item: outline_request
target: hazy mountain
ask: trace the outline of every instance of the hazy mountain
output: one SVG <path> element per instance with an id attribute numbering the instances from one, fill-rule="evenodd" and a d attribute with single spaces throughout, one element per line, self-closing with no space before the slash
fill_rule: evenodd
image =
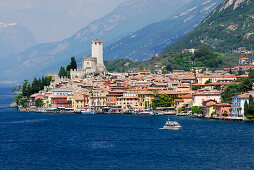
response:
<path id="1" fill-rule="evenodd" d="M 33 45 L 37 43 L 36 42 L 31 32 L 26 28 L 16 23 L 8 23 L 8 24 L 0 22 L 0 48 L 1 54 L 0 52 L 0 57 L 3 57 L 11 54 L 20 52 Z"/>
<path id="2" fill-rule="evenodd" d="M 134 60 L 139 60 L 148 59 L 152 55 L 159 53 L 168 46 L 181 38 L 191 31 L 207 17 L 223 0 L 195 0 L 185 5 L 179 14 L 171 17 L 168 19 L 150 25 L 145 27 L 140 30 L 129 35 L 120 40 L 106 48 L 105 53 L 105 58 L 107 59 L 128 58 Z"/>
<path id="3" fill-rule="evenodd" d="M 4 69 L 4 75 L 11 74 L 15 68 L 15 75 L 12 75 L 4 77 L 0 77 L 1 79 L 12 78 L 22 78 L 28 76 L 33 76 L 46 73 L 47 72 L 57 72 L 60 65 L 66 65 L 72 55 L 81 58 L 90 54 L 90 41 L 96 39 L 100 39 L 104 41 L 105 46 L 109 45 L 129 34 L 147 25 L 164 19 L 174 14 L 176 10 L 177 10 L 190 1 L 191 0 L 177 0 L 179 1 L 171 0 L 128 0 L 122 3 L 110 13 L 104 17 L 93 22 L 76 33 L 72 36 L 60 42 L 41 44 L 34 46 L 13 57 L 16 60 L 11 62 L 16 64 L 14 67 L 8 67 L 8 69 Z"/>
<path id="4" fill-rule="evenodd" d="M 249 50 L 253 49 L 254 39 L 254 0 L 225 0 L 208 18 L 192 32 L 182 39 L 171 46 L 165 49 L 166 50 L 162 53 L 166 53 L 174 51 L 178 51 L 185 48 L 194 48 L 198 46 L 205 45 L 209 47 L 214 49 L 219 52 L 228 52 L 239 47 L 245 47 Z"/>

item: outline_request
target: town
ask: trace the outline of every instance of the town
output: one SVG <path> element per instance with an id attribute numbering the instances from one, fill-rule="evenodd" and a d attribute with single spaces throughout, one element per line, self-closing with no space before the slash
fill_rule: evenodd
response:
<path id="1" fill-rule="evenodd" d="M 70 69 L 69 76 L 64 76 L 60 74 L 46 74 L 46 78 L 50 78 L 50 82 L 36 93 L 29 95 L 25 108 L 19 100 L 15 101 L 19 104 L 20 111 L 47 112 L 72 113 L 79 113 L 83 112 L 98 113 L 135 114 L 191 116 L 227 120 L 240 120 L 238 121 L 248 120 L 252 118 L 251 110 L 253 106 L 253 99 L 254 91 L 249 86 L 241 93 L 231 96 L 226 96 L 226 92 L 229 86 L 233 86 L 233 90 L 237 90 L 240 85 L 242 80 L 249 79 L 247 74 L 251 75 L 253 66 L 249 65 L 248 58 L 239 58 L 239 64 L 248 64 L 222 70 L 209 71 L 208 68 L 200 67 L 191 67 L 190 71 L 175 70 L 171 73 L 165 74 L 158 72 L 152 73 L 145 70 L 139 72 L 123 73 L 108 73 L 103 62 L 103 41 L 92 41 L 92 50 L 91 57 L 84 57 L 83 60 L 82 68 Z M 195 49 L 190 49 L 190 53 L 194 53 Z"/>

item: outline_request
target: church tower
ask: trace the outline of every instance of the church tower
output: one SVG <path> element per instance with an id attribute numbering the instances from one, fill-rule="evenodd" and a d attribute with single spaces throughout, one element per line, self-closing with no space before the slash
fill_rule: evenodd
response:
<path id="1" fill-rule="evenodd" d="M 92 41 L 92 53 L 91 57 L 96 58 L 97 58 L 97 65 L 101 67 L 106 67 L 104 66 L 103 57 L 103 41 L 95 40 L 97 41 Z"/>

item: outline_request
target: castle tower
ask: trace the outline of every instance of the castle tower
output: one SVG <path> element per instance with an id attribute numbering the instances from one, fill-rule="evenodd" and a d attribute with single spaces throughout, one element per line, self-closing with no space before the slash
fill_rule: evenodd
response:
<path id="1" fill-rule="evenodd" d="M 92 53 L 91 57 L 97 58 L 97 62 L 98 66 L 104 67 L 103 56 L 103 41 L 95 40 L 97 41 L 92 41 Z"/>

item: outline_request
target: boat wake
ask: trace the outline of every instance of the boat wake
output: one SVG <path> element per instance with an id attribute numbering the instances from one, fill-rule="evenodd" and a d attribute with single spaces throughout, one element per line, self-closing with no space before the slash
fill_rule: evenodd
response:
<path id="1" fill-rule="evenodd" d="M 3 122 L 0 124 L 16 124 L 31 123 L 36 123 L 45 121 L 48 119 L 36 119 L 32 120 L 25 120 L 17 121 Z"/>

